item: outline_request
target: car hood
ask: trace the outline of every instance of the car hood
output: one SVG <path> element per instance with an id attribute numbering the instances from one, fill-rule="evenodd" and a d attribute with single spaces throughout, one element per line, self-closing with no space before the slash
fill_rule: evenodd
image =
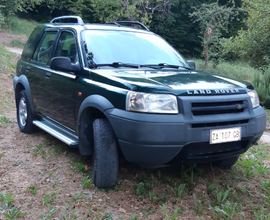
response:
<path id="1" fill-rule="evenodd" d="M 130 90 L 144 92 L 159 92 L 172 93 L 176 95 L 199 95 L 223 93 L 246 93 L 246 88 L 252 89 L 252 85 L 244 82 L 240 82 L 232 79 L 221 76 L 200 71 L 178 70 L 173 70 L 169 69 L 165 70 L 135 70 L 107 69 L 105 70 L 95 70 L 92 79 L 112 85 Z"/>

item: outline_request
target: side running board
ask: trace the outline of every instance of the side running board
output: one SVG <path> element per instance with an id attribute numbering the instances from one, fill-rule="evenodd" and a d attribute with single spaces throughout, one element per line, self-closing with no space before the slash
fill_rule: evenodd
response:
<path id="1" fill-rule="evenodd" d="M 36 126 L 50 134 L 68 145 L 74 148 L 77 148 L 78 146 L 78 137 L 67 130 L 62 128 L 61 128 L 53 123 L 50 122 L 46 120 L 39 121 L 35 120 L 34 119 L 33 124 Z"/>

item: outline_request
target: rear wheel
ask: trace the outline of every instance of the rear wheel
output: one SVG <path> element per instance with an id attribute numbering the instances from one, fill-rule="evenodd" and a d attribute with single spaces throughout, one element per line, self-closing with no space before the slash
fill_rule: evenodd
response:
<path id="1" fill-rule="evenodd" d="M 17 110 L 17 119 L 18 125 L 21 131 L 25 133 L 33 133 L 36 129 L 36 128 L 33 124 L 34 116 L 31 110 L 29 101 L 25 91 L 26 90 L 22 90 L 19 94 L 19 96 L 16 104 Z"/>
<path id="2" fill-rule="evenodd" d="M 232 167 L 237 161 L 239 157 L 240 156 L 236 156 L 236 157 L 229 158 L 221 160 L 214 162 L 214 165 L 222 169 L 228 169 Z"/>
<path id="3" fill-rule="evenodd" d="M 93 181 L 96 187 L 101 188 L 111 188 L 115 186 L 117 182 L 118 172 L 119 161 L 117 140 L 115 136 L 114 132 L 108 120 L 102 118 L 94 120 L 93 125 L 94 147 L 94 151 L 92 159 L 92 175 Z"/>

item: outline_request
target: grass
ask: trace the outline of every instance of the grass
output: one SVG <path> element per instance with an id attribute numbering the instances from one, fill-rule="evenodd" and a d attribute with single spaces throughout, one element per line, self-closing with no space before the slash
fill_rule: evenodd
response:
<path id="1" fill-rule="evenodd" d="M 29 37 L 32 32 L 34 29 L 38 24 L 37 22 L 23 19 L 13 16 L 10 20 L 10 23 L 8 29 L 11 33 L 16 34 L 23 34 L 28 37 Z M 4 29 L 5 29 L 5 27 L 1 27 Z"/>
<path id="2" fill-rule="evenodd" d="M 10 44 L 10 46 L 14 47 L 23 48 L 25 45 L 25 43 L 23 43 L 19 40 L 12 40 Z"/>
<path id="3" fill-rule="evenodd" d="M 0 72 L 8 73 L 12 73 L 16 72 L 14 70 L 16 66 L 16 61 L 14 59 L 14 54 L 8 51 L 5 47 L 5 46 L 0 44 L 0 57 L 1 63 L 0 68 Z"/>
<path id="4" fill-rule="evenodd" d="M 196 69 L 208 72 L 215 74 L 220 75 L 239 80 L 240 81 L 246 81 L 252 83 L 256 74 L 262 73 L 258 70 L 251 67 L 247 64 L 243 63 L 239 61 L 233 62 L 223 62 L 216 66 L 214 64 L 211 60 L 209 63 L 209 65 L 206 69 L 204 66 L 204 60 L 200 59 L 194 59 L 194 60 L 196 64 Z"/>

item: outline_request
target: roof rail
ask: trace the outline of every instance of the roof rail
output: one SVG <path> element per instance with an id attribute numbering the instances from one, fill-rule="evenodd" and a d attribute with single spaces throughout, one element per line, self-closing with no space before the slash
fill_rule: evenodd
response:
<path id="1" fill-rule="evenodd" d="M 150 30 L 143 24 L 137 21 L 115 21 L 111 22 L 107 22 L 106 24 L 111 24 L 119 26 L 119 27 L 124 26 L 128 26 L 133 27 L 138 29 L 142 28 L 140 29 L 148 31 Z M 140 26 L 140 28 L 139 28 L 135 26 Z"/>
<path id="2" fill-rule="evenodd" d="M 84 23 L 81 17 L 77 16 L 73 16 L 69 15 L 67 16 L 63 16 L 57 17 L 51 20 L 50 23 L 73 23 L 71 24 L 75 23 L 74 24 L 84 25 Z"/>

